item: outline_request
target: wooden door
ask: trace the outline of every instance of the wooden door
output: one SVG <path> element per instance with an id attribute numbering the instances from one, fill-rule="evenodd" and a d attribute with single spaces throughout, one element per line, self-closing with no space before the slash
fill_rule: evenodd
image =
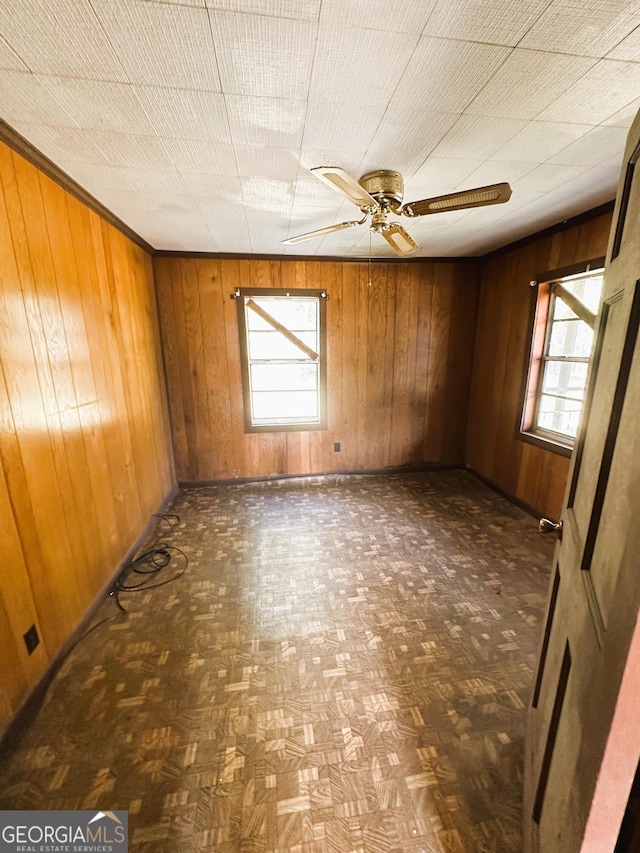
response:
<path id="1" fill-rule="evenodd" d="M 640 195 L 640 113 L 629 134 L 608 251 L 603 294 L 582 424 L 573 455 L 562 515 L 562 529 L 555 553 L 547 616 L 528 724 L 525 763 L 525 849 L 531 853 L 613 853 L 640 754 L 640 632 L 638 624 L 640 593 Z"/>

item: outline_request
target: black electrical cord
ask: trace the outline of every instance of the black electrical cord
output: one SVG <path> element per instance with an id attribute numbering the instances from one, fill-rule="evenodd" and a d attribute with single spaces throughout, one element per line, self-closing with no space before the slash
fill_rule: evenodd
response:
<path id="1" fill-rule="evenodd" d="M 161 587 L 178 579 L 185 573 L 188 565 L 188 559 L 186 555 L 181 549 L 166 543 L 160 543 L 159 545 L 141 555 L 131 562 L 116 581 L 110 595 L 114 596 L 120 611 L 127 612 L 120 600 L 120 593 L 128 593 L 141 592 Z M 182 560 L 182 564 L 170 577 L 153 581 L 170 563 L 174 554 L 179 555 Z M 131 576 L 137 575 L 141 578 L 137 581 Z"/>
<path id="2" fill-rule="evenodd" d="M 116 581 L 109 595 L 115 598 L 119 610 L 128 613 L 119 600 L 120 593 L 125 592 L 131 593 L 145 591 L 163 586 L 176 580 L 184 574 L 188 566 L 188 559 L 185 553 L 179 548 L 166 543 L 158 543 L 157 545 L 136 558 L 126 565 Z M 118 618 L 119 613 L 104 618 L 92 625 L 64 651 L 64 656 L 56 660 L 51 668 L 44 675 L 37 688 L 37 695 L 30 713 L 34 715 L 43 703 L 64 661 L 72 651 L 92 633 L 106 623 Z M 151 582 L 165 568 L 170 564 L 174 554 L 179 555 L 184 561 L 171 577 Z M 154 514 L 153 518 L 158 518 L 167 524 L 172 537 L 175 528 L 180 521 L 180 517 L 174 514 Z M 142 576 L 142 580 L 134 585 L 126 582 L 132 573 Z M 17 746 L 19 738 L 13 738 L 12 743 Z"/>
<path id="3" fill-rule="evenodd" d="M 127 593 L 142 592 L 161 587 L 178 579 L 184 574 L 188 566 L 188 558 L 182 549 L 162 541 L 127 564 L 115 583 L 109 595 L 114 597 L 118 608 L 123 612 L 128 612 L 120 600 L 120 593 Z M 153 580 L 169 565 L 176 554 L 184 561 L 170 577 L 159 580 Z M 172 514 L 155 514 L 154 517 L 158 518 L 168 525 L 171 536 L 180 519 L 179 515 Z M 140 579 L 136 580 L 132 575 L 138 575 Z"/>

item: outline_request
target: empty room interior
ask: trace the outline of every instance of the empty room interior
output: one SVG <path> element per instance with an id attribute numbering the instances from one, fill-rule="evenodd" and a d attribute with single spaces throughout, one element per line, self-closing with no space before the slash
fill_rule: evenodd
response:
<path id="1" fill-rule="evenodd" d="M 639 624 L 640 382 L 640 13 L 627 0 L 162 0 L 0 0 L 0 548 L 0 813 L 5 833 L 11 812 L 82 810 L 127 823 L 128 849 L 136 853 L 629 853 L 640 850 L 640 629 Z"/>

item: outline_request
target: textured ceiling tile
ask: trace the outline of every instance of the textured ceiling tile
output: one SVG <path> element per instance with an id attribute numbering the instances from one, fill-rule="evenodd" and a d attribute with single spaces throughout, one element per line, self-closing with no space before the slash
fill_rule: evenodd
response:
<path id="1" fill-rule="evenodd" d="M 226 176 L 185 171 L 180 173 L 183 183 L 192 197 L 199 200 L 207 201 L 224 200 L 233 202 L 242 205 L 242 193 L 240 179 L 236 176 Z"/>
<path id="2" fill-rule="evenodd" d="M 508 205 L 445 213 L 404 223 L 421 247 L 416 256 L 477 254 L 613 198 L 619 176 L 622 140 L 639 105 L 638 34 L 630 34 L 625 16 L 632 4 L 618 0 L 562 0 L 549 7 L 564 12 L 536 47 L 526 50 L 478 43 L 478 38 L 512 39 L 534 5 L 513 1 L 453 0 L 434 9 L 434 0 L 237 0 L 187 0 L 64 0 L 45 7 L 43 0 L 0 1 L 0 8 L 15 16 L 5 28 L 50 73 L 33 75 L 20 64 L 25 58 L 14 42 L 0 43 L 0 115 L 70 175 L 158 248 L 192 251 L 255 252 L 366 258 L 369 250 L 366 224 L 293 247 L 281 246 L 283 237 L 360 217 L 358 209 L 307 171 L 317 165 L 340 165 L 356 178 L 375 168 L 398 169 L 405 178 L 407 201 L 506 180 L 514 186 Z M 409 60 L 406 46 L 426 21 L 432 33 L 457 33 L 456 38 L 422 37 Z M 584 51 L 585 28 L 598 19 L 593 32 L 606 32 L 605 40 Z M 396 257 L 384 240 L 373 234 L 372 257 Z M 221 95 L 217 60 L 232 90 Z M 590 54 L 606 48 L 610 56 L 602 63 Z M 91 29 L 98 14 L 102 26 L 97 35 Z M 72 78 L 77 73 L 97 76 L 97 80 Z"/>
<path id="3" fill-rule="evenodd" d="M 546 163 L 538 166 L 521 179 L 513 184 L 513 191 L 515 195 L 522 190 L 545 193 L 557 189 L 567 182 L 583 173 L 588 167 L 581 165 L 566 166 Z"/>
<path id="4" fill-rule="evenodd" d="M 311 100 L 337 102 L 343 104 L 361 105 L 365 104 L 386 106 L 398 83 L 412 55 L 418 40 L 416 36 L 382 31 L 323 26 L 319 28 L 309 96 Z"/>
<path id="5" fill-rule="evenodd" d="M 467 108 L 466 112 L 470 114 L 529 119 L 533 118 L 567 90 L 571 85 L 579 80 L 598 60 L 591 58 L 524 50 L 514 50 L 495 75 Z"/>
<path id="6" fill-rule="evenodd" d="M 123 211 L 147 211 L 155 214 L 165 212 L 172 215 L 184 213 L 190 214 L 194 206 L 194 200 L 191 195 L 149 191 L 143 192 L 101 191 L 101 200 L 110 210 L 121 216 Z"/>
<path id="7" fill-rule="evenodd" d="M 55 77 L 41 77 L 42 83 L 68 114 L 72 116 L 76 123 L 85 129 L 153 135 L 153 128 L 136 97 L 132 86 L 122 83 L 85 80 Z"/>
<path id="8" fill-rule="evenodd" d="M 163 145 L 162 140 L 152 136 L 147 136 L 128 134 L 110 131 L 87 131 L 86 135 L 97 147 L 103 151 L 111 165 L 122 167 L 148 169 L 158 168 L 162 170 L 171 170 L 173 165 Z"/>
<path id="9" fill-rule="evenodd" d="M 518 46 L 565 53 L 573 53 L 588 56 L 603 57 L 638 26 L 638 5 L 636 0 L 554 0 L 522 40 Z"/>
<path id="10" fill-rule="evenodd" d="M 636 115 L 640 109 L 640 96 L 632 101 L 620 110 L 607 118 L 603 123 L 605 125 L 617 126 L 629 129 L 631 126 Z"/>
<path id="11" fill-rule="evenodd" d="M 109 159 L 102 149 L 96 144 L 90 132 L 77 128 L 71 130 L 67 127 L 51 126 L 39 124 L 35 125 L 21 125 L 15 128 L 37 149 L 58 165 L 63 165 L 71 163 L 109 165 Z"/>
<path id="12" fill-rule="evenodd" d="M 373 142 L 366 154 L 363 166 L 365 171 L 383 168 L 391 168 L 401 172 L 405 180 L 411 177 L 460 116 L 456 114 L 432 113 L 406 109 L 391 108 L 386 113 L 377 131 Z"/>
<path id="13" fill-rule="evenodd" d="M 613 126 L 600 126 L 592 130 L 550 158 L 549 162 L 556 164 L 595 166 L 604 160 L 617 155 L 621 160 L 625 148 L 627 133 L 626 129 Z"/>
<path id="14" fill-rule="evenodd" d="M 185 89 L 220 91 L 220 83 L 207 10 L 198 8 L 137 0 L 91 0 L 96 12 L 131 82 L 137 84 Z"/>
<path id="15" fill-rule="evenodd" d="M 433 152 L 434 157 L 457 158 L 469 158 L 488 159 L 506 143 L 527 125 L 523 120 L 516 119 L 463 115 L 445 136 Z M 502 157 L 508 160 L 517 158 Z"/>
<path id="16" fill-rule="evenodd" d="M 241 177 L 258 177 L 266 179 L 274 179 L 288 181 L 294 181 L 299 170 L 299 162 L 296 153 L 292 149 L 251 146 L 243 145 L 235 147 L 238 172 Z"/>
<path id="17" fill-rule="evenodd" d="M 346 150 L 354 149 L 366 151 L 373 141 L 375 133 L 384 113 L 384 106 L 377 108 L 355 105 L 347 105 L 325 102 L 309 102 L 303 138 L 303 148 Z M 333 163 L 321 165 L 339 165 Z"/>
<path id="18" fill-rule="evenodd" d="M 320 17 L 320 24 L 342 27 L 372 28 L 389 32 L 401 32 L 419 35 L 428 19 L 436 4 L 436 0 L 323 0 Z"/>
<path id="19" fill-rule="evenodd" d="M 299 147 L 302 139 L 306 109 L 306 101 L 297 100 L 236 95 L 226 95 L 225 99 L 227 107 L 232 139 L 235 144 L 244 144 L 258 146 L 291 147 Z"/>
<path id="20" fill-rule="evenodd" d="M 307 97 L 316 37 L 316 25 L 307 22 L 210 11 L 212 31 L 216 47 L 224 93 L 277 98 L 303 99 Z"/>
<path id="21" fill-rule="evenodd" d="M 612 50 L 607 54 L 607 58 L 631 61 L 640 62 L 640 25 L 624 39 Z"/>
<path id="22" fill-rule="evenodd" d="M 0 117 L 18 130 L 18 125 L 32 124 L 53 125 L 71 127 L 78 127 L 77 122 L 73 118 L 53 96 L 36 76 L 20 72 L 8 71 L 3 71 L 0 77 Z"/>
<path id="23" fill-rule="evenodd" d="M 177 170 L 182 172 L 186 171 L 197 172 L 201 174 L 218 174 L 232 177 L 238 175 L 233 146 L 223 143 L 206 142 L 199 140 L 165 139 L 164 143 L 167 153 Z"/>
<path id="24" fill-rule="evenodd" d="M 216 92 L 167 88 L 136 86 L 134 91 L 150 122 L 159 136 L 166 137 L 226 142 L 231 140 L 224 96 Z"/>
<path id="25" fill-rule="evenodd" d="M 0 37 L 0 69 L 14 70 L 17 71 L 28 72 L 29 68 L 18 56 L 11 48 L 4 39 Z"/>
<path id="26" fill-rule="evenodd" d="M 584 201 L 585 196 L 589 194 L 593 199 L 590 207 L 614 198 L 620 176 L 622 163 L 622 157 L 618 154 L 592 167 L 578 176 L 569 180 L 556 190 L 549 194 L 549 198 L 562 197 Z"/>
<path id="27" fill-rule="evenodd" d="M 176 248 L 183 251 L 216 251 L 217 247 L 206 224 L 197 210 L 187 215 L 182 214 L 172 215 L 165 213 L 156 214 L 133 211 L 127 211 L 123 217 L 124 221 L 157 250 Z"/>
<path id="28" fill-rule="evenodd" d="M 425 35 L 511 46 L 515 46 L 539 17 L 548 4 L 547 0 L 471 0 L 439 0 L 436 8 L 429 20 L 425 29 Z"/>
<path id="29" fill-rule="evenodd" d="M 554 123 L 552 122 L 535 121 L 529 123 L 509 141 L 492 155 L 491 159 L 510 161 L 534 163 L 542 163 L 583 135 L 592 128 L 588 125 Z"/>
<path id="30" fill-rule="evenodd" d="M 463 111 L 486 84 L 511 52 L 510 48 L 433 38 L 422 38 L 417 47 L 394 95 L 391 106 L 443 113 L 458 113 Z"/>
<path id="31" fill-rule="evenodd" d="M 217 199 L 213 200 L 197 200 L 197 206 L 204 220 L 217 243 L 221 246 L 223 251 L 249 251 L 250 244 L 249 233 L 247 225 L 245 208 L 242 203 L 224 199 L 222 200 Z M 236 248 L 226 248 L 232 245 Z M 244 245 L 244 250 L 239 248 Z"/>
<path id="32" fill-rule="evenodd" d="M 175 171 L 147 170 L 108 166 L 88 166 L 79 164 L 72 175 L 83 187 L 100 199 L 100 193 L 104 190 L 112 193 L 115 188 L 121 187 L 130 192 L 144 193 L 148 191 L 155 193 L 164 192 L 178 194 L 186 194 L 186 188 L 179 174 Z"/>
<path id="33" fill-rule="evenodd" d="M 294 189 L 293 182 L 271 179 L 251 177 L 241 179 L 242 195 L 248 218 L 251 211 L 265 211 L 275 214 L 284 214 L 288 216 L 292 206 Z"/>
<path id="34" fill-rule="evenodd" d="M 456 191 L 476 187 L 486 186 L 496 183 L 506 182 L 513 184 L 534 169 L 535 165 L 531 163 L 492 160 L 483 163 L 466 177 L 462 183 L 453 187 L 451 191 Z"/>
<path id="35" fill-rule="evenodd" d="M 602 60 L 591 69 L 551 105 L 537 117 L 542 120 L 555 121 L 572 121 L 594 125 L 599 124 L 637 98 L 640 87 L 640 64 L 608 60 Z"/>
<path id="36" fill-rule="evenodd" d="M 206 4 L 209 8 L 214 9 L 273 17 L 297 19 L 316 22 L 319 15 L 321 0 L 206 0 Z"/>
<path id="37" fill-rule="evenodd" d="M 0 0 L 0 19 L 3 37 L 6 41 L 32 72 L 64 76 L 93 77 L 98 79 L 127 81 L 126 73 L 122 67 L 89 3 L 84 0 L 58 0 L 53 4 L 47 0 Z"/>
<path id="38" fill-rule="evenodd" d="M 293 208 L 297 217 L 321 215 L 335 215 L 341 207 L 343 200 L 337 192 L 310 174 L 307 178 L 304 174 L 299 176 L 295 186 L 294 203 Z M 350 205 L 352 216 L 358 217 L 358 208 L 354 205 Z"/>
<path id="39" fill-rule="evenodd" d="M 284 248 L 281 241 L 287 237 L 286 223 L 288 217 L 274 215 L 266 219 L 259 212 L 249 209 L 246 214 L 251 243 L 251 251 L 255 253 L 281 254 Z"/>
<path id="40" fill-rule="evenodd" d="M 430 157 L 405 185 L 405 201 L 411 201 L 451 192 L 457 186 L 464 182 L 481 165 L 481 161 L 471 159 L 465 160 Z"/>

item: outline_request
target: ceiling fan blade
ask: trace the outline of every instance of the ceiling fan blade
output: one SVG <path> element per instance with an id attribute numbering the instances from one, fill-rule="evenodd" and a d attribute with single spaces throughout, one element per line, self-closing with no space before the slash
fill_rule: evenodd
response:
<path id="1" fill-rule="evenodd" d="M 349 221 L 329 226 L 286 239 L 280 242 L 284 244 L 295 244 L 327 234 L 332 232 L 350 228 L 363 223 L 364 219 L 357 221 Z"/>
<path id="2" fill-rule="evenodd" d="M 386 228 L 381 231 L 382 235 L 397 253 L 401 255 L 405 255 L 417 250 L 419 246 L 402 226 L 396 223 L 392 223 Z"/>
<path id="3" fill-rule="evenodd" d="M 352 177 L 340 167 L 328 166 L 314 167 L 310 171 L 320 179 L 336 190 L 344 195 L 354 204 L 359 207 L 374 207 L 378 204 L 375 199 Z"/>
<path id="4" fill-rule="evenodd" d="M 407 203 L 401 208 L 400 213 L 409 216 L 421 216 L 429 214 L 502 203 L 507 202 L 511 196 L 511 189 L 508 183 L 500 183 L 491 185 Z"/>

